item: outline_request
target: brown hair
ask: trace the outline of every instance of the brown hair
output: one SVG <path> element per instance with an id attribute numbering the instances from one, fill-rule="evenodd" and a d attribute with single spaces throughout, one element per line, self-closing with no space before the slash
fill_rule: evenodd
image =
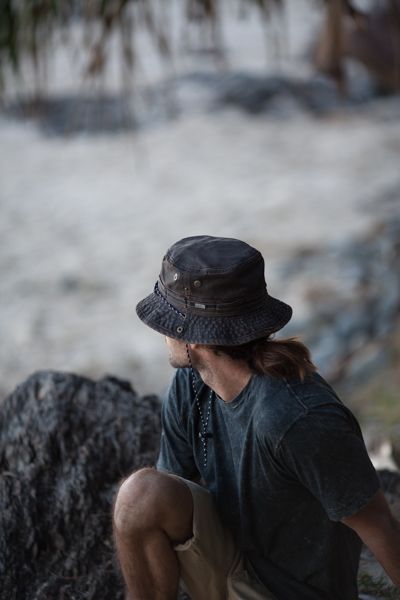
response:
<path id="1" fill-rule="evenodd" d="M 223 353 L 235 360 L 242 360 L 246 361 L 250 368 L 257 373 L 264 374 L 269 374 L 276 377 L 292 379 L 297 378 L 303 380 L 314 372 L 316 368 L 311 359 L 310 352 L 304 344 L 295 338 L 290 338 L 279 340 L 274 340 L 270 337 L 258 339 L 238 346 L 221 346 L 213 345 L 207 346 L 218 354 Z"/>

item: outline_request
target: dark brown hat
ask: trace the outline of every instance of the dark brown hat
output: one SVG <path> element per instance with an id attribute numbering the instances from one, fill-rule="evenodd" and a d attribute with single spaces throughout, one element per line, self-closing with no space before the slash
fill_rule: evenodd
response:
<path id="1" fill-rule="evenodd" d="M 136 310 L 140 319 L 153 329 L 169 337 L 193 343 L 220 345 L 239 345 L 275 332 L 283 327 L 291 319 L 292 311 L 290 306 L 268 294 L 264 276 L 264 261 L 260 252 L 244 242 L 236 239 L 205 236 L 183 238 L 172 246 L 163 259 L 161 272 L 153 292 L 137 305 Z"/>

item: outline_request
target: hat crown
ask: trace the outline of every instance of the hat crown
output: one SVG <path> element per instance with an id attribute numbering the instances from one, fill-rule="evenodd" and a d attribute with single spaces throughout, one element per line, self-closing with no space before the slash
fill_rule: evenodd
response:
<path id="1" fill-rule="evenodd" d="M 210 272 L 223 270 L 228 272 L 240 264 L 257 256 L 263 260 L 259 251 L 242 241 L 233 238 L 229 238 L 208 236 L 195 236 L 182 239 L 170 247 L 165 256 L 179 269 L 196 272 L 204 270 Z"/>
<path id="2" fill-rule="evenodd" d="M 183 239 L 172 246 L 164 257 L 159 282 L 162 291 L 172 304 L 193 312 L 197 311 L 211 313 L 239 312 L 243 306 L 264 300 L 267 293 L 264 275 L 264 261 L 260 252 L 244 242 L 230 238 L 218 238 L 210 236 L 196 236 Z"/>

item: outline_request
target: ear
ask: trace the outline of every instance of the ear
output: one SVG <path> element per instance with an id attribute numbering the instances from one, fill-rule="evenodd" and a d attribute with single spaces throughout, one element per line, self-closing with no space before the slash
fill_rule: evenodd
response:
<path id="1" fill-rule="evenodd" d="M 201 344 L 195 343 L 188 343 L 189 348 L 192 350 L 197 350 L 198 348 L 202 348 L 203 346 Z"/>
<path id="2" fill-rule="evenodd" d="M 189 343 L 188 345 L 191 350 L 194 350 L 198 352 L 206 352 L 210 351 L 210 349 L 207 345 L 196 343 Z"/>
<path id="3" fill-rule="evenodd" d="M 212 355 L 214 358 L 215 354 L 215 351 L 210 348 L 209 346 L 202 344 L 195 343 L 193 344 L 189 344 L 190 353 L 191 352 L 195 355 L 204 359 L 206 359 Z"/>

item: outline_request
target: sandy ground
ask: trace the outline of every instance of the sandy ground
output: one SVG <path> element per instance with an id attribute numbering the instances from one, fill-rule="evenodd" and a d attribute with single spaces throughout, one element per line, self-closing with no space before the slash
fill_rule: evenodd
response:
<path id="1" fill-rule="evenodd" d="M 242 238 L 258 247 L 266 256 L 270 292 L 295 305 L 294 319 L 300 323 L 308 309 L 298 293 L 298 284 L 280 279 L 279 266 L 300 249 L 338 243 L 365 232 L 380 218 L 379 199 L 399 189 L 400 177 L 399 163 L 400 143 L 399 99 L 382 99 L 348 112 L 344 109 L 319 118 L 298 111 L 288 118 L 253 117 L 237 110 L 187 110 L 179 118 L 136 133 L 91 136 L 47 137 L 33 124 L 0 117 L 0 237 L 0 388 L 4 394 L 33 370 L 46 368 L 68 370 L 98 376 L 107 372 L 130 379 L 139 392 L 162 392 L 171 375 L 162 338 L 142 325 L 133 313 L 136 302 L 152 290 L 165 249 L 179 237 L 204 233 Z M 262 43 L 260 36 L 251 42 L 240 39 L 240 51 L 232 57 L 243 68 L 244 48 L 255 73 L 261 68 L 255 46 Z M 296 37 L 298 45 L 304 37 L 304 26 Z"/>

